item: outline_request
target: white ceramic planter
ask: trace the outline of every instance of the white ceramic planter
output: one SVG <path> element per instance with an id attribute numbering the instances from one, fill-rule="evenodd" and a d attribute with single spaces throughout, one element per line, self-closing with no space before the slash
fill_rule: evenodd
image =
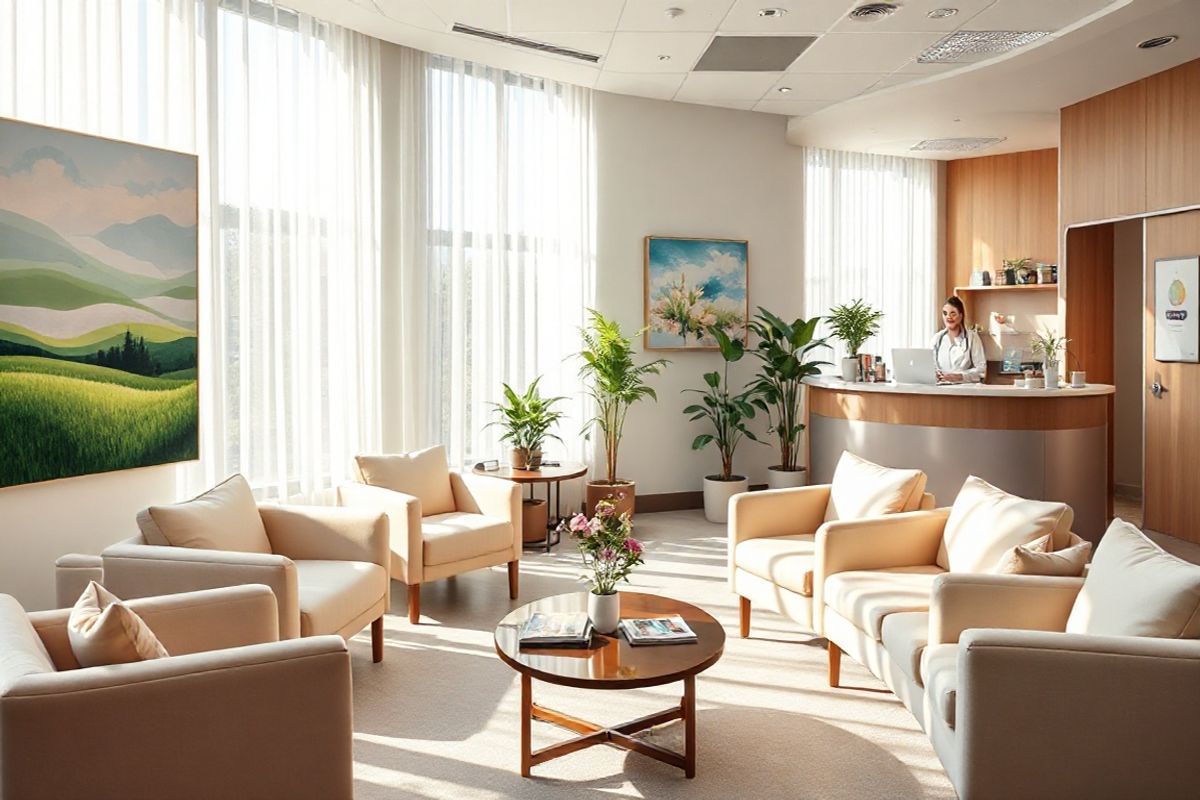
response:
<path id="1" fill-rule="evenodd" d="M 710 522 L 717 523 L 723 523 L 727 521 L 729 500 L 733 495 L 748 491 L 749 485 L 748 479 L 743 476 L 736 476 L 736 480 L 726 481 L 718 480 L 711 477 L 705 477 L 703 493 L 705 518 Z"/>
<path id="2" fill-rule="evenodd" d="M 851 382 L 856 382 L 858 377 L 859 365 L 859 359 L 855 357 L 848 357 L 841 360 L 841 376 L 844 381 Z"/>
<path id="3" fill-rule="evenodd" d="M 588 596 L 588 615 L 596 631 L 603 634 L 610 635 L 614 633 L 618 627 L 620 616 L 620 595 L 615 590 L 612 594 L 600 595 L 590 592 Z"/>
<path id="4" fill-rule="evenodd" d="M 1059 386 L 1059 363 L 1052 364 L 1046 363 L 1043 369 L 1045 380 L 1045 387 L 1049 389 L 1057 389 Z"/>
<path id="5" fill-rule="evenodd" d="M 769 489 L 793 488 L 807 485 L 808 477 L 807 469 L 803 467 L 791 471 L 783 470 L 777 467 L 769 467 L 767 473 L 767 485 Z"/>

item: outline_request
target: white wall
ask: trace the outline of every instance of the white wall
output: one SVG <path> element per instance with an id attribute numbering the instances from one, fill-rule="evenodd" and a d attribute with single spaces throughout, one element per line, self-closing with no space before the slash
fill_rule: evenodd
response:
<path id="1" fill-rule="evenodd" d="M 1143 274 L 1143 221 L 1130 220 L 1114 224 L 1114 239 L 1114 370 L 1116 391 L 1114 399 L 1114 482 L 1120 490 L 1139 492 L 1142 486 L 1143 426 L 1143 401 L 1144 391 L 1142 314 L 1144 289 Z"/>
<path id="2" fill-rule="evenodd" d="M 98 553 L 107 546 L 137 532 L 135 514 L 150 504 L 173 502 L 176 498 L 176 466 L 166 465 L 52 481 L 24 486 L 0 489 L 0 593 L 13 595 L 28 610 L 50 609 L 54 604 L 54 562 L 58 556 L 69 552 Z"/>
<path id="3" fill-rule="evenodd" d="M 800 313 L 802 282 L 799 274 L 801 255 L 802 150 L 785 142 L 786 117 L 598 93 L 596 99 L 598 206 L 597 257 L 597 307 L 631 333 L 643 327 L 643 242 L 646 235 L 744 239 L 749 241 L 749 299 L 752 313 L 759 304 L 790 320 Z M 680 389 L 703 386 L 702 373 L 719 368 L 723 363 L 718 353 L 665 352 L 672 363 L 652 383 L 659 395 L 658 403 L 646 402 L 630 410 L 618 458 L 621 477 L 637 481 L 637 494 L 699 491 L 704 475 L 719 472 L 721 462 L 714 447 L 695 453 L 689 448 L 693 437 L 707 429 L 680 413 L 691 400 Z M 754 483 L 765 483 L 767 466 L 779 462 L 775 448 L 746 441 L 737 452 L 734 466 Z M 736 386 L 746 382 L 756 363 L 747 357 L 730 376 Z M 756 431 L 766 431 L 762 418 L 751 423 Z M 655 355 L 640 353 L 646 361 Z"/>

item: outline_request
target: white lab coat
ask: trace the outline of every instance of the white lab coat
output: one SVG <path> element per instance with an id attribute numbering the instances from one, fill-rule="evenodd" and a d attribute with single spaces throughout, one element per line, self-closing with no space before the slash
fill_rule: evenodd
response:
<path id="1" fill-rule="evenodd" d="M 943 328 L 933 338 L 931 345 L 933 349 L 936 368 L 942 372 L 962 373 L 964 382 L 982 382 L 986 376 L 987 365 L 985 352 L 981 338 L 978 333 L 968 329 L 965 336 L 953 337 Z"/>

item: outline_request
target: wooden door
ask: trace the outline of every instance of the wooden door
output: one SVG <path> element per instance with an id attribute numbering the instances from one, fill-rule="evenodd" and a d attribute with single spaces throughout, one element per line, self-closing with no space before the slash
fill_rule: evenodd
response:
<path id="1" fill-rule="evenodd" d="M 1151 218 L 1146 221 L 1145 238 L 1146 269 L 1145 310 L 1143 317 L 1145 352 L 1144 407 L 1145 411 L 1143 499 L 1145 528 L 1200 543 L 1200 488 L 1198 484 L 1197 455 L 1200 451 L 1200 364 L 1156 362 L 1154 357 L 1154 264 L 1156 259 L 1200 255 L 1200 210 L 1185 213 Z M 1158 398 L 1151 393 L 1150 387 L 1156 381 L 1166 389 Z"/>

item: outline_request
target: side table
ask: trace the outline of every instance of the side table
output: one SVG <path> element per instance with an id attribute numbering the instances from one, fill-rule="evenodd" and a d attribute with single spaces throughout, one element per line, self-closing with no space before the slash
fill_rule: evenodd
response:
<path id="1" fill-rule="evenodd" d="M 545 542 L 537 542 L 530 545 L 536 549 L 545 548 L 545 552 L 549 553 L 552 546 L 558 543 L 559 539 L 555 529 L 561 518 L 561 482 L 582 477 L 588 472 L 588 467 L 578 463 L 563 462 L 558 466 L 543 466 L 537 469 L 515 469 L 510 466 L 504 466 L 497 470 L 485 470 L 478 466 L 472 470 L 475 475 L 489 476 L 509 480 L 530 487 L 530 499 L 534 496 L 534 484 L 546 483 L 546 499 L 549 506 L 553 492 L 554 504 L 554 516 L 548 520 Z"/>

